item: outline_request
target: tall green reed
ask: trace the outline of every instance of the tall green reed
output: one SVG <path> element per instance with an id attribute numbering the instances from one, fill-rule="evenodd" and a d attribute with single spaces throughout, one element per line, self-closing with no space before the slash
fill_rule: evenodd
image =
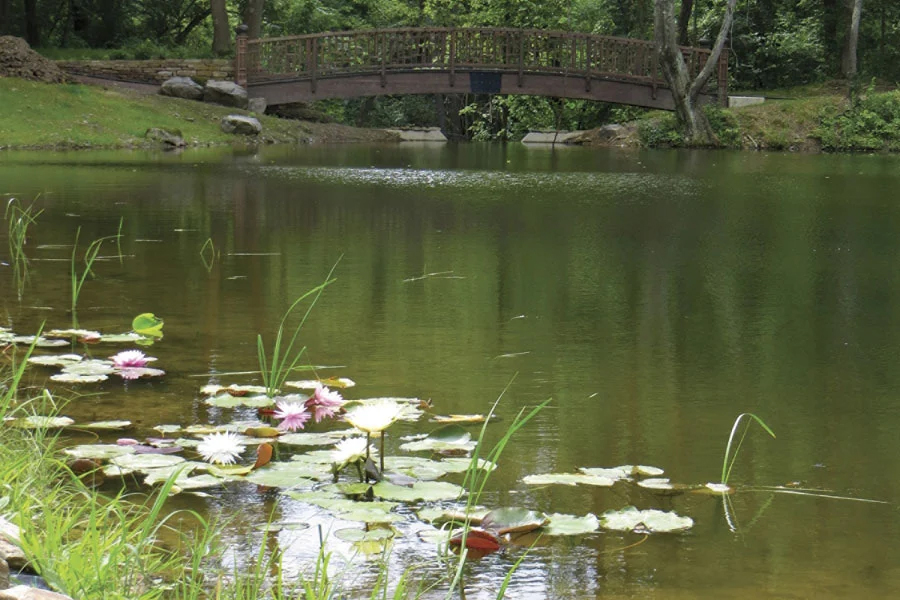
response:
<path id="1" fill-rule="evenodd" d="M 738 454 L 751 425 L 755 421 L 770 435 L 775 438 L 775 434 L 761 418 L 751 413 L 741 413 L 735 420 L 729 436 L 723 460 L 721 475 L 721 484 L 727 485 Z M 732 453 L 732 446 L 741 423 L 746 416 L 749 419 Z"/>
<path id="2" fill-rule="evenodd" d="M 10 262 L 19 300 L 21 300 L 28 277 L 28 260 L 24 249 L 27 242 L 28 227 L 36 223 L 37 218 L 44 210 L 35 211 L 33 203 L 25 207 L 17 198 L 12 198 L 8 201 L 5 211 L 5 220 L 7 221 Z"/>
<path id="3" fill-rule="evenodd" d="M 120 245 L 121 231 L 123 221 L 120 218 L 119 230 L 116 235 L 100 237 L 92 241 L 87 247 L 83 256 L 84 268 L 79 272 L 77 261 L 79 242 L 81 227 L 77 227 L 70 263 L 71 312 L 73 329 L 78 327 L 77 314 L 77 308 L 78 300 L 84 284 L 88 276 L 93 274 L 93 264 L 97 259 L 104 243 L 111 240 L 116 240 L 119 258 L 122 257 Z"/>
<path id="4" fill-rule="evenodd" d="M 340 259 L 331 268 L 324 282 L 308 291 L 294 301 L 284 314 L 279 324 L 270 354 L 267 350 L 261 334 L 257 335 L 257 356 L 264 387 L 269 397 L 274 397 L 278 392 L 292 371 L 296 369 L 306 349 L 305 345 L 295 352 L 295 344 L 302 328 L 325 288 L 334 282 L 332 275 Z M 310 297 L 312 298 L 303 316 L 294 329 L 290 339 L 286 342 L 286 333 L 287 321 L 297 307 Z"/>
<path id="5" fill-rule="evenodd" d="M 467 518 L 464 523 L 459 555 L 446 597 L 449 600 L 457 591 L 464 597 L 463 575 L 467 557 L 466 539 L 471 525 L 471 514 L 478 504 L 493 470 L 493 465 L 497 465 L 500 457 L 513 436 L 553 400 L 548 399 L 529 410 L 525 406 L 518 412 L 503 434 L 486 456 L 487 468 L 481 468 L 480 463 L 488 424 L 493 417 L 501 400 L 512 384 L 512 379 L 497 398 L 488 413 L 482 426 L 468 467 L 464 476 L 463 485 L 468 491 L 465 513 Z M 525 557 L 527 552 L 517 560 L 505 576 L 497 595 L 498 600 L 504 597 L 512 576 Z"/>

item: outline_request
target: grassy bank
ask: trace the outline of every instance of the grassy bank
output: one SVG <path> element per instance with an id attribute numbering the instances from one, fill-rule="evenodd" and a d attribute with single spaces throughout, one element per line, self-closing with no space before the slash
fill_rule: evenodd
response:
<path id="1" fill-rule="evenodd" d="M 707 113 L 722 146 L 734 149 L 814 152 L 900 152 L 900 91 L 877 91 L 873 88 L 862 90 L 851 98 L 846 87 L 833 84 L 817 84 L 794 88 L 774 90 L 753 94 L 767 97 L 764 103 L 733 109 L 708 108 Z M 658 148 L 685 147 L 673 113 L 653 111 L 631 125 L 629 135 L 612 143 Z M 588 134 L 585 144 L 603 143 Z"/>
<path id="2" fill-rule="evenodd" d="M 0 112 L 0 149 L 127 148 L 156 146 L 143 138 L 148 128 L 161 128 L 180 131 L 187 145 L 199 146 L 235 143 L 300 143 L 391 140 L 391 136 L 382 131 L 358 129 L 334 124 L 311 123 L 257 115 L 263 126 L 263 133 L 254 139 L 222 132 L 219 125 L 221 118 L 228 114 L 251 114 L 246 111 L 119 88 L 76 84 L 47 84 L 12 78 L 0 78 L 0 106 L 7 107 Z"/>

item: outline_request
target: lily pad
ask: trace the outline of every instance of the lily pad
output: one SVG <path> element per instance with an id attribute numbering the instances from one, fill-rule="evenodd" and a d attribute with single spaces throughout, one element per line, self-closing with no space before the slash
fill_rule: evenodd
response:
<path id="1" fill-rule="evenodd" d="M 62 373 L 84 375 L 107 375 L 116 371 L 114 365 L 111 361 L 99 359 L 88 359 L 66 366 L 62 369 Z"/>
<path id="2" fill-rule="evenodd" d="M 11 422 L 13 426 L 24 429 L 56 429 L 66 427 L 75 423 L 74 419 L 66 417 L 55 417 L 31 415 L 26 417 L 15 419 Z"/>
<path id="3" fill-rule="evenodd" d="M 401 521 L 405 518 L 401 514 L 390 512 L 399 504 L 392 502 L 359 502 L 341 497 L 337 497 L 318 491 L 303 492 L 291 491 L 286 494 L 294 499 L 314 505 L 329 511 L 339 518 L 347 520 L 375 523 L 385 523 Z"/>
<path id="4" fill-rule="evenodd" d="M 315 389 L 318 385 L 322 385 L 331 388 L 343 389 L 353 387 L 357 384 L 351 379 L 347 378 L 331 378 L 315 380 L 286 381 L 284 386 L 307 390 Z"/>
<path id="5" fill-rule="evenodd" d="M 83 459 L 88 459 L 107 460 L 117 456 L 134 453 L 134 448 L 130 446 L 124 446 L 116 444 L 85 444 L 64 449 L 65 453 L 73 457 Z"/>
<path id="6" fill-rule="evenodd" d="M 162 338 L 162 329 L 164 324 L 163 320 L 157 317 L 152 313 L 144 313 L 134 317 L 132 324 L 132 329 L 140 335 L 158 338 Z"/>
<path id="7" fill-rule="evenodd" d="M 208 397 L 204 401 L 205 404 L 222 408 L 249 407 L 267 407 L 275 404 L 275 400 L 264 395 L 244 396 L 234 396 L 228 393 L 212 397 Z"/>
<path id="8" fill-rule="evenodd" d="M 491 511 L 484 507 L 473 507 L 467 514 L 464 507 L 453 509 L 455 508 L 424 507 L 417 512 L 418 517 L 424 521 L 439 524 L 450 522 L 464 523 L 467 517 L 471 525 L 480 525 L 484 517 Z"/>
<path id="9" fill-rule="evenodd" d="M 377 528 L 368 531 L 356 528 L 344 528 L 334 532 L 334 535 L 339 539 L 350 542 L 374 541 L 378 541 L 390 539 L 394 537 L 395 533 L 393 529 Z"/>
<path id="10" fill-rule="evenodd" d="M 164 482 L 177 474 L 179 480 L 188 478 L 194 471 L 201 470 L 205 471 L 209 465 L 198 461 L 184 461 L 156 468 L 144 469 L 145 477 L 144 482 L 149 485 L 153 485 Z"/>
<path id="11" fill-rule="evenodd" d="M 548 519 L 544 513 L 517 507 L 503 507 L 487 512 L 482 521 L 482 527 L 494 531 L 500 535 L 508 533 L 521 533 L 532 531 L 549 523 Z"/>
<path id="12" fill-rule="evenodd" d="M 113 458 L 110 462 L 114 465 L 123 469 L 135 471 L 145 471 L 151 469 L 166 467 L 186 462 L 184 458 L 176 455 L 154 454 L 128 454 Z"/>
<path id="13" fill-rule="evenodd" d="M 94 430 L 122 430 L 130 428 L 132 426 L 132 422 L 127 420 L 112 420 L 108 421 L 102 421 L 79 425 L 80 428 Z"/>
<path id="14" fill-rule="evenodd" d="M 105 334 L 101 335 L 100 341 L 108 343 L 139 343 L 148 339 L 145 336 L 132 332 L 116 334 Z"/>
<path id="15" fill-rule="evenodd" d="M 107 375 L 86 375 L 71 373 L 61 373 L 50 376 L 50 380 L 62 383 L 95 383 L 109 379 Z"/>
<path id="16" fill-rule="evenodd" d="M 717 494 L 730 494 L 735 490 L 726 484 L 720 483 L 707 483 L 700 489 L 707 490 L 712 493 Z"/>
<path id="17" fill-rule="evenodd" d="M 182 430 L 181 425 L 169 424 L 163 424 L 152 427 L 154 430 L 159 432 L 163 434 L 176 433 Z"/>
<path id="18" fill-rule="evenodd" d="M 594 515 L 590 513 L 582 517 L 564 514 L 553 513 L 546 516 L 550 522 L 542 528 L 541 532 L 546 535 L 580 535 L 595 532 L 600 526 L 599 519 Z"/>
<path id="19" fill-rule="evenodd" d="M 411 487 L 399 486 L 383 481 L 373 486 L 373 493 L 378 497 L 388 500 L 395 500 L 403 502 L 449 500 L 458 498 L 466 491 L 461 487 L 452 483 L 428 481 L 418 482 Z"/>
<path id="20" fill-rule="evenodd" d="M 14 344 L 18 344 L 29 345 L 33 344 L 37 347 L 61 347 L 70 345 L 70 341 L 62 339 L 50 339 L 43 337 L 38 337 L 31 335 L 25 336 L 14 336 L 8 337 L 5 341 Z"/>
<path id="21" fill-rule="evenodd" d="M 486 417 L 480 414 L 451 414 L 446 416 L 438 415 L 432 417 L 432 421 L 440 423 L 479 423 L 484 422 Z"/>
<path id="22" fill-rule="evenodd" d="M 693 520 L 688 517 L 682 517 L 673 512 L 667 512 L 653 509 L 647 510 L 639 510 L 632 506 L 616 511 L 609 511 L 603 514 L 599 521 L 602 528 L 619 531 L 642 531 L 652 533 L 672 532 L 686 530 L 693 526 Z"/>
<path id="23" fill-rule="evenodd" d="M 258 531 L 269 533 L 276 533 L 280 531 L 301 531 L 309 528 L 311 524 L 301 521 L 285 521 L 287 522 L 270 523 L 266 523 L 258 525 L 254 528 Z"/>
<path id="24" fill-rule="evenodd" d="M 604 477 L 615 480 L 629 479 L 633 472 L 633 465 L 623 465 L 623 466 L 607 468 L 597 467 L 583 468 L 578 468 L 578 471 L 584 474 L 593 476 Z"/>
<path id="25" fill-rule="evenodd" d="M 430 433 L 424 439 L 420 439 L 404 443 L 399 448 L 409 451 L 426 451 L 439 452 L 449 450 L 456 450 L 464 452 L 468 452 L 474 449 L 476 442 L 471 439 L 471 433 L 462 427 L 456 424 L 451 424 L 440 428 Z"/>
<path id="26" fill-rule="evenodd" d="M 462 530 L 454 531 L 451 535 L 449 542 L 450 546 L 461 547 L 465 541 L 465 546 L 471 551 L 475 552 L 478 556 L 482 556 L 498 550 L 501 546 L 500 539 L 496 533 L 492 531 L 478 528 L 469 528 L 468 531 Z"/>
<path id="27" fill-rule="evenodd" d="M 614 485 L 616 480 L 606 476 L 581 473 L 549 473 L 545 474 L 529 475 L 523 478 L 523 482 L 529 485 L 546 485 L 559 484 L 573 486 L 580 484 L 607 487 Z"/>
<path id="28" fill-rule="evenodd" d="M 637 483 L 638 486 L 650 490 L 657 495 L 664 496 L 673 496 L 682 494 L 686 491 L 691 489 L 695 486 L 691 486 L 683 484 L 673 483 L 667 478 L 650 478 L 642 480 Z"/>
<path id="29" fill-rule="evenodd" d="M 158 369 L 146 367 L 120 367 L 115 370 L 116 374 L 120 375 L 123 379 L 132 380 L 141 378 L 154 377 L 165 375 L 165 371 Z"/>
<path id="30" fill-rule="evenodd" d="M 298 489 L 311 489 L 317 480 L 321 481 L 332 478 L 330 473 L 323 469 L 299 462 L 287 461 L 289 462 L 273 462 L 262 468 L 256 470 L 245 477 L 246 481 L 259 485 L 271 487 Z"/>
<path id="31" fill-rule="evenodd" d="M 226 392 L 233 396 L 240 396 L 266 394 L 267 390 L 264 386 L 252 385 L 244 385 L 232 384 L 228 386 L 223 386 L 215 384 L 209 384 L 201 388 L 200 394 L 212 396 L 217 395 L 221 392 Z"/>
<path id="32" fill-rule="evenodd" d="M 83 360 L 82 355 L 72 354 L 62 354 L 60 355 L 54 355 L 32 356 L 27 359 L 29 363 L 38 365 L 64 367 L 74 364 Z"/>
<path id="33" fill-rule="evenodd" d="M 369 404 L 376 404 L 384 402 L 394 402 L 400 404 L 402 409 L 398 417 L 398 420 L 408 421 L 413 422 L 419 420 L 424 413 L 421 409 L 418 408 L 421 401 L 416 398 L 369 398 L 365 399 L 355 400 L 344 405 L 348 410 L 352 405 L 357 403 L 362 405 Z"/>
<path id="34" fill-rule="evenodd" d="M 298 446 L 328 446 L 333 445 L 345 437 L 352 430 L 338 430 L 336 431 L 318 433 L 298 432 L 296 433 L 282 434 L 278 439 L 279 444 L 284 444 Z"/>
<path id="35" fill-rule="evenodd" d="M 91 330 L 81 329 L 54 329 L 44 333 L 45 337 L 56 338 L 78 338 L 93 341 L 100 340 L 102 336 L 100 332 Z"/>

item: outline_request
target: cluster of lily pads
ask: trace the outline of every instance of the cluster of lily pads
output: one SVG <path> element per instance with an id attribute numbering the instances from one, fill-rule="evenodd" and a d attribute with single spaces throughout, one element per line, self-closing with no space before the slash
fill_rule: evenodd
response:
<path id="1" fill-rule="evenodd" d="M 120 437 L 113 443 L 85 444 L 66 448 L 73 470 L 90 473 L 94 481 L 122 477 L 135 478 L 151 486 L 174 478 L 173 493 L 207 494 L 208 489 L 239 481 L 282 490 L 289 498 L 324 509 L 340 520 L 364 523 L 366 527 L 337 530 L 337 537 L 362 544 L 382 544 L 398 534 L 397 524 L 414 520 L 419 537 L 484 553 L 498 549 L 507 537 L 535 530 L 544 535 L 581 535 L 601 529 L 653 533 L 680 531 L 690 528 L 694 521 L 673 512 L 628 508 L 599 515 L 546 514 L 515 507 L 466 509 L 464 487 L 441 479 L 472 469 L 471 455 L 477 443 L 463 424 L 485 421 L 484 415 L 430 415 L 436 427 L 432 432 L 401 437 L 398 456 L 387 456 L 384 450 L 384 432 L 398 421 L 420 421 L 431 407 L 415 398 L 376 398 L 347 400 L 336 390 L 354 387 L 354 382 L 346 378 L 284 382 L 289 392 L 269 395 L 263 386 L 210 384 L 199 390 L 205 404 L 222 408 L 248 407 L 257 409 L 258 418 L 216 425 L 158 425 L 154 435 L 140 439 Z M 29 362 L 63 368 L 49 379 L 64 383 L 99 381 L 114 373 L 126 379 L 164 374 L 146 365 L 156 359 L 130 349 L 103 360 L 69 354 L 32 357 Z M 554 484 L 607 486 L 636 479 L 642 487 L 659 480 L 660 468 L 626 466 L 606 469 L 585 467 L 577 473 L 533 475 L 523 479 L 529 486 Z M 128 430 L 132 424 L 128 420 L 78 424 L 68 418 L 32 416 L 12 423 L 21 427 L 66 427 L 96 430 Z M 44 333 L 43 339 L 69 346 L 73 338 L 82 342 L 133 341 L 136 333 L 110 337 L 85 330 L 61 330 Z M 308 425 L 328 420 L 339 426 L 305 432 Z M 11 343 L 34 342 L 4 330 L 0 333 Z M 481 459 L 474 468 L 491 472 L 497 465 Z M 397 510 L 402 504 L 415 505 L 416 511 Z M 255 447 L 255 461 L 245 456 Z M 377 448 L 371 436 L 381 437 Z"/>

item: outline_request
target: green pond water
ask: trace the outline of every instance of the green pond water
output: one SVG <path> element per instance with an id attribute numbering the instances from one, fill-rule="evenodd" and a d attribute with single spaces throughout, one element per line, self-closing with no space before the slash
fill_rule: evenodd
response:
<path id="1" fill-rule="evenodd" d="M 177 155 L 133 153 L 16 153 L 0 155 L 0 192 L 45 209 L 29 233 L 30 279 L 20 302 L 9 266 L 0 267 L 0 325 L 30 334 L 45 320 L 48 327 L 69 327 L 69 256 L 77 227 L 83 241 L 115 233 L 123 216 L 123 258 L 98 262 L 79 299 L 80 326 L 107 332 L 127 331 L 136 314 L 150 311 L 165 319 L 165 338 L 147 351 L 167 373 L 160 379 L 85 385 L 63 412 L 77 421 L 125 418 L 136 423 L 128 437 L 145 437 L 159 424 L 223 423 L 256 410 L 205 406 L 197 390 L 206 383 L 251 383 L 255 378 L 220 374 L 256 369 L 256 333 L 271 338 L 284 310 L 302 293 L 321 282 L 338 257 L 337 282 L 327 289 L 301 334 L 311 364 L 333 367 L 318 374 L 353 378 L 347 398 L 393 396 L 431 399 L 436 413 L 484 413 L 511 380 L 488 436 L 494 441 L 520 408 L 554 399 L 510 444 L 489 484 L 483 503 L 581 515 L 632 506 L 678 511 L 696 521 L 688 532 L 650 535 L 608 532 L 540 539 L 512 579 L 509 598 L 879 598 L 900 596 L 900 482 L 900 158 L 529 148 L 517 145 L 402 145 L 194 151 Z M 748 411 L 762 416 L 779 437 L 772 439 L 757 428 L 749 434 L 731 480 L 738 487 L 797 485 L 829 494 L 887 501 L 886 505 L 742 489 L 726 515 L 720 498 L 690 494 L 664 498 L 633 486 L 527 486 L 523 476 L 623 464 L 655 465 L 680 484 L 718 481 L 725 444 L 735 416 Z M 248 484 L 231 483 L 200 498 L 179 495 L 171 503 L 232 520 L 223 565 L 242 564 L 261 543 L 255 527 L 270 518 L 348 528 L 314 507 Z M 466 580 L 470 598 L 488 598 L 533 538 L 470 565 Z M 393 543 L 390 561 L 395 574 L 414 564 L 417 577 L 439 572 L 434 548 L 418 540 L 413 521 Z M 303 532 L 282 531 L 264 542 L 283 551 L 288 576 L 295 574 L 317 551 L 315 527 Z M 399 437 L 436 427 L 424 421 L 392 427 L 387 437 L 387 455 L 399 455 Z M 351 582 L 364 589 L 374 570 L 371 559 L 360 558 Z M 222 254 L 208 271 L 199 254 L 208 238 Z M 52 370 L 34 367 L 27 381 L 40 384 Z M 349 543 L 332 540 L 335 553 L 353 554 Z M 92 348 L 101 358 L 126 347 Z M 72 443 L 91 442 L 91 436 L 74 433 Z M 4 223 L 0 256 L 7 257 Z"/>

